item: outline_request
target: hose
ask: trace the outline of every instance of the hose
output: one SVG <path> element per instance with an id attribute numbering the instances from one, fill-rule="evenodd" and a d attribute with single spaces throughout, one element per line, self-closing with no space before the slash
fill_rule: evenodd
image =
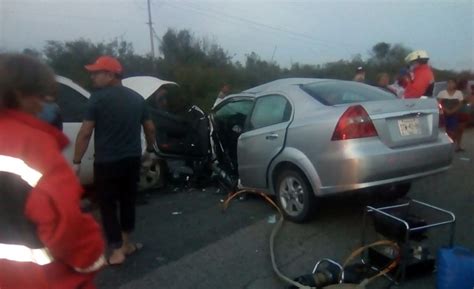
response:
<path id="1" fill-rule="evenodd" d="M 281 280 L 291 285 L 301 289 L 318 289 L 315 287 L 311 287 L 297 282 L 286 276 L 279 270 L 276 260 L 274 250 L 274 242 L 276 237 L 278 233 L 282 227 L 284 222 L 284 218 L 280 208 L 276 204 L 273 200 L 272 200 L 264 193 L 259 191 L 251 190 L 242 190 L 231 194 L 230 194 L 224 202 L 222 208 L 224 212 L 227 209 L 230 203 L 233 199 L 239 195 L 246 193 L 250 193 L 255 194 L 260 196 L 278 211 L 280 217 L 278 221 L 272 230 L 270 238 L 270 251 L 272 266 L 275 273 Z"/>
<path id="2" fill-rule="evenodd" d="M 280 279 L 288 284 L 300 289 L 318 289 L 315 287 L 311 287 L 297 282 L 283 274 L 278 268 L 274 251 L 275 238 L 282 227 L 284 222 L 284 217 L 281 210 L 275 202 L 264 193 L 256 190 L 242 190 L 229 194 L 222 206 L 222 210 L 225 211 L 228 207 L 231 201 L 239 195 L 246 193 L 256 194 L 263 198 L 267 202 L 278 211 L 280 218 L 272 230 L 269 243 L 272 266 L 275 273 Z M 345 268 L 355 257 L 360 255 L 362 252 L 370 247 L 379 246 L 392 246 L 397 250 L 398 258 L 393 261 L 383 270 L 371 278 L 365 279 L 358 285 L 354 284 L 357 288 L 365 288 L 370 282 L 394 269 L 399 262 L 400 255 L 400 250 L 397 244 L 394 242 L 386 240 L 382 240 L 359 248 L 353 251 L 345 261 L 342 267 Z"/>

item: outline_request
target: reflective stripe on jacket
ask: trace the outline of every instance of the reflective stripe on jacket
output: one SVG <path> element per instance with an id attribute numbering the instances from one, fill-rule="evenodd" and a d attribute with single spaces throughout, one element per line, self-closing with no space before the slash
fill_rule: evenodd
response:
<path id="1" fill-rule="evenodd" d="M 33 249 L 23 245 L 7 244 L 0 244 L 0 259 L 4 259 L 12 261 L 21 262 L 30 262 L 39 265 L 46 265 L 52 263 L 54 259 L 47 248 Z"/>
<path id="2" fill-rule="evenodd" d="M 42 173 L 28 166 L 23 160 L 9 156 L 4 155 L 0 155 L 0 195 L 2 202 L 0 202 L 0 232 L 4 232 L 0 237 L 0 259 L 21 262 L 31 262 L 40 265 L 45 265 L 51 263 L 53 259 L 47 248 L 46 249 L 36 234 L 36 227 L 32 222 L 28 220 L 23 212 L 28 195 L 42 177 Z"/>
<path id="3" fill-rule="evenodd" d="M 104 263 L 103 253 L 104 244 L 99 226 L 92 217 L 80 211 L 79 203 L 82 193 L 82 189 L 69 165 L 61 154 L 61 150 L 67 145 L 68 141 L 62 132 L 30 115 L 16 111 L 0 111 L 0 289 L 60 289 L 73 288 L 90 289 L 95 288 L 92 281 L 95 273 Z"/>

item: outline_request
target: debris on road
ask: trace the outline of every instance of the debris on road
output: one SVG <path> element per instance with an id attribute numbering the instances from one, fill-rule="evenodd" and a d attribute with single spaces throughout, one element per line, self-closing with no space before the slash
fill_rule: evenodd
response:
<path id="1" fill-rule="evenodd" d="M 157 257 L 156 256 L 155 260 L 161 263 L 163 263 L 167 261 L 167 259 L 163 257 L 159 257 L 161 256 Z"/>
<path id="2" fill-rule="evenodd" d="M 273 215 L 268 216 L 267 221 L 269 224 L 275 224 L 276 222 L 276 216 L 275 214 Z"/>
<path id="3" fill-rule="evenodd" d="M 171 213 L 173 214 L 171 215 L 180 215 L 183 213 L 180 211 L 176 211 Z"/>
<path id="4" fill-rule="evenodd" d="M 461 157 L 459 158 L 461 161 L 465 161 L 468 162 L 472 159 L 465 157 Z"/>

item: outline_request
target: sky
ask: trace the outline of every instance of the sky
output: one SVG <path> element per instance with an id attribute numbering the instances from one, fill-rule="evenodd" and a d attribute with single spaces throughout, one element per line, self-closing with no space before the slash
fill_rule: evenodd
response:
<path id="1" fill-rule="evenodd" d="M 155 49 L 158 55 L 159 40 L 169 28 L 178 29 L 189 29 L 197 38 L 205 38 L 218 44 L 232 56 L 234 61 L 243 61 L 248 53 L 255 52 L 264 60 L 272 60 L 286 67 L 294 63 L 309 64 L 320 64 L 341 59 L 350 59 L 359 53 L 364 58 L 368 57 L 371 47 L 379 42 L 400 43 L 410 48 L 428 50 L 432 65 L 440 69 L 465 70 L 474 70 L 474 0 L 352 0 L 196 0 L 150 0 L 153 25 L 156 32 Z M 136 52 L 142 54 L 150 53 L 150 38 L 148 26 L 147 0 L 0 0 L 0 50 L 12 51 L 27 48 L 41 49 L 48 40 L 68 41 L 83 38 L 96 42 L 113 40 L 117 37 L 133 43 Z"/>

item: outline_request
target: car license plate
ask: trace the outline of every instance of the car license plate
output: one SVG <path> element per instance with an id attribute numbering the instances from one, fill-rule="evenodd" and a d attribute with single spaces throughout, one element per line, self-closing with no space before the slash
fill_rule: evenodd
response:
<path id="1" fill-rule="evenodd" d="M 401 136 L 408 136 L 421 134 L 420 123 L 420 122 L 419 118 L 407 118 L 409 119 L 404 119 L 398 120 L 398 124 Z"/>

